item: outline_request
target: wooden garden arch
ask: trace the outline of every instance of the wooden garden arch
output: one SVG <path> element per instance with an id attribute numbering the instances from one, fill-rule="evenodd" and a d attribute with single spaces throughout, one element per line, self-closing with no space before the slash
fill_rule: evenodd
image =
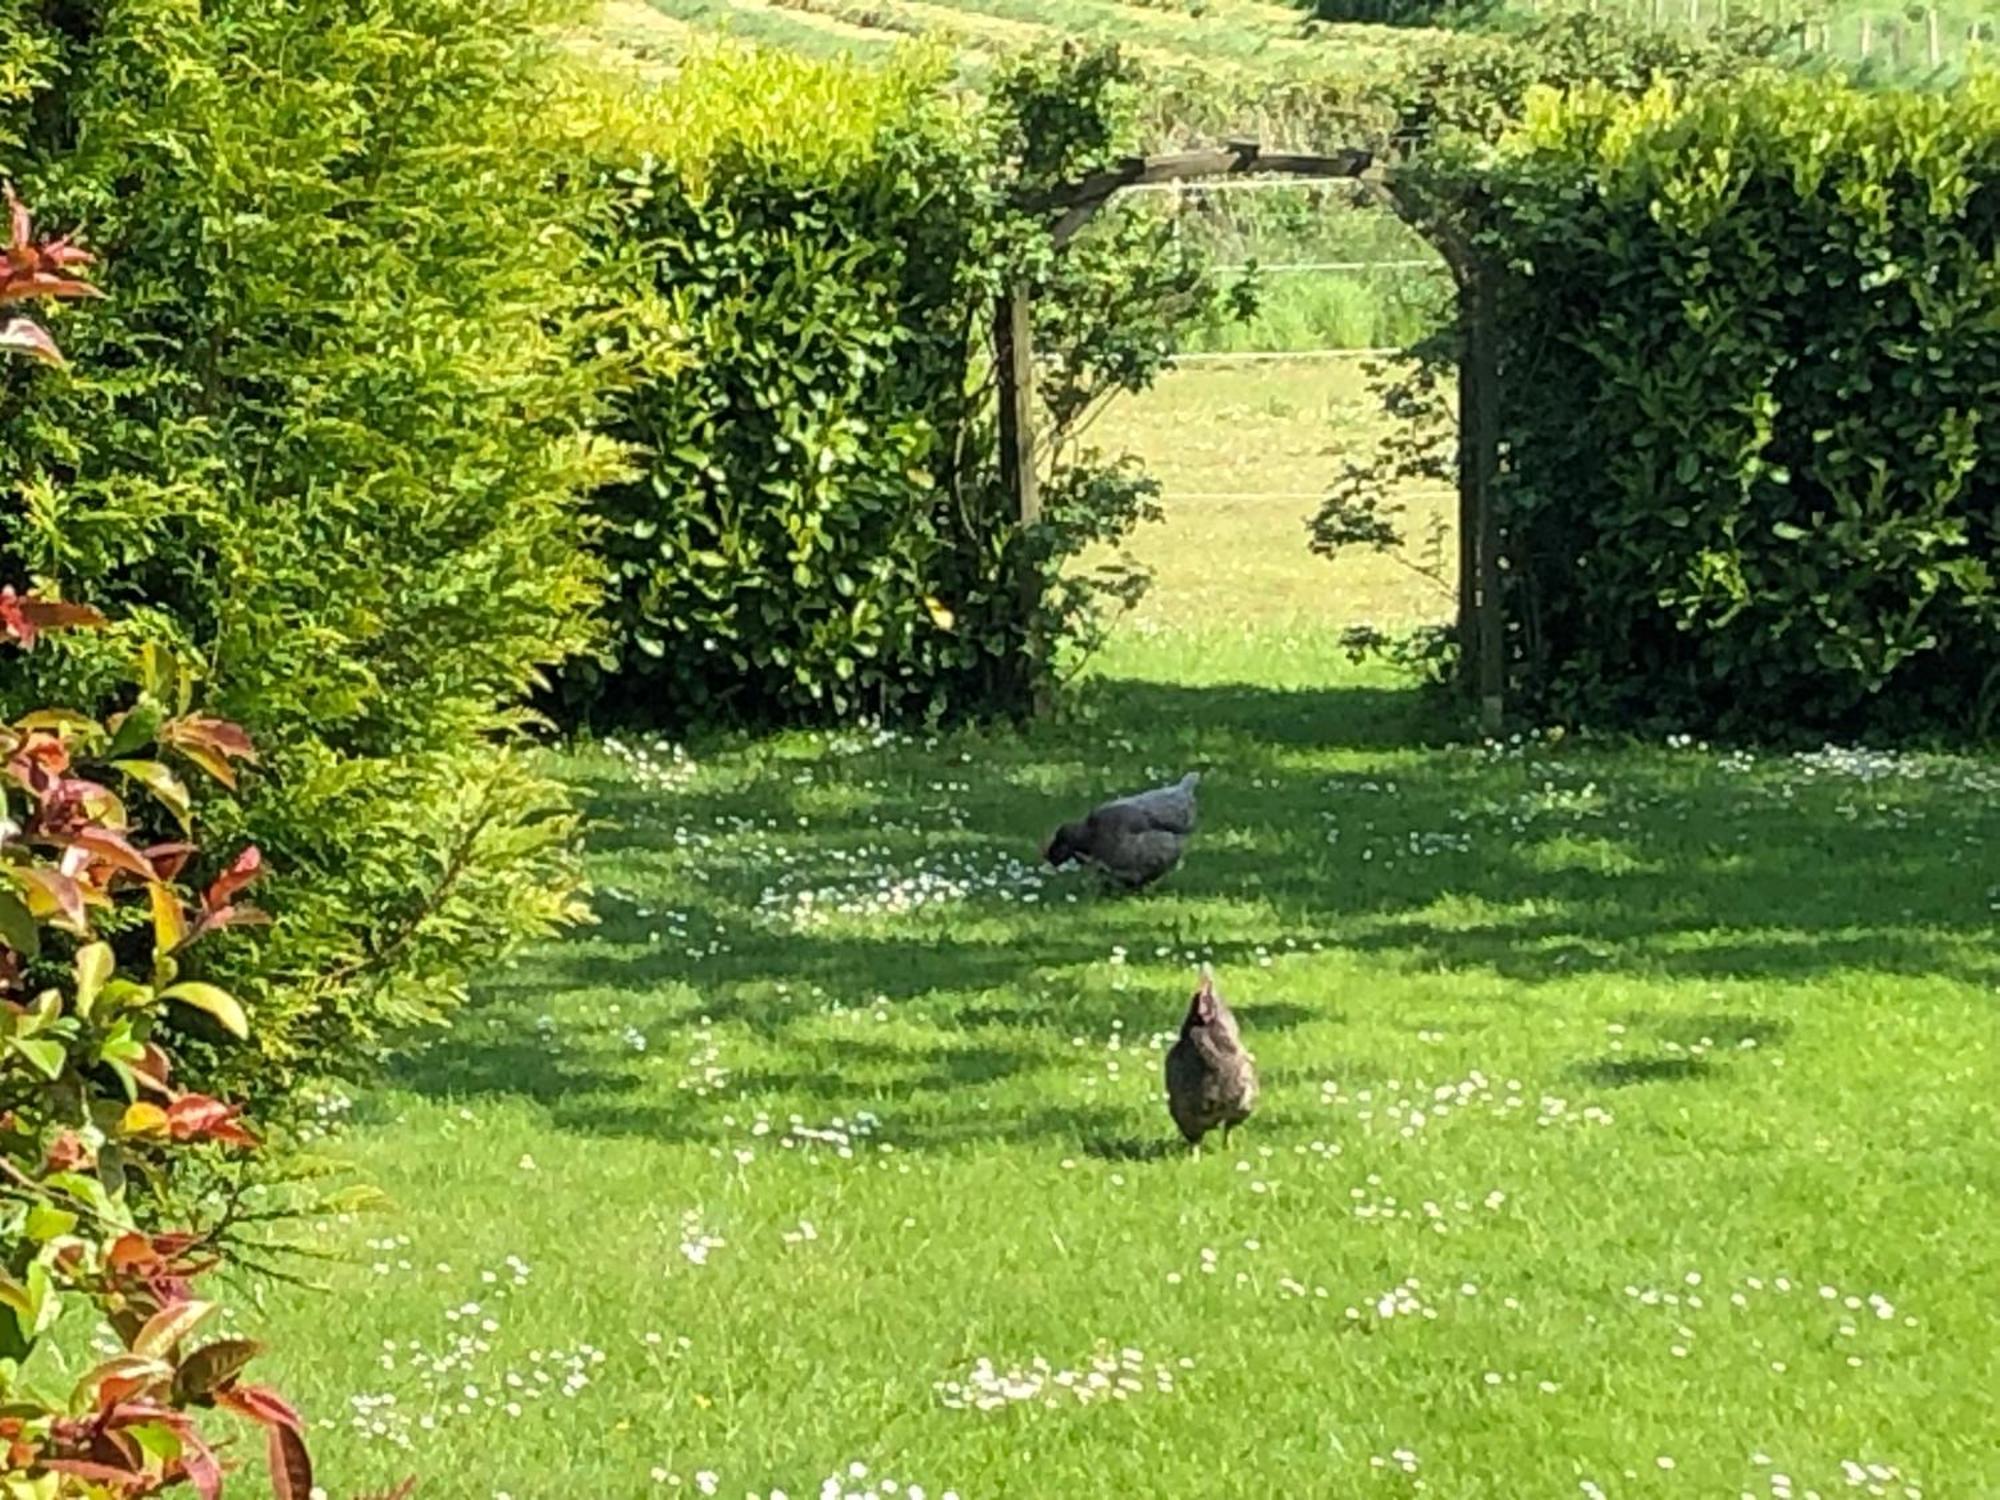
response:
<path id="1" fill-rule="evenodd" d="M 1505 664 L 1498 527 L 1490 498 L 1499 458 L 1497 345 L 1494 336 L 1493 279 L 1466 241 L 1428 221 L 1417 226 L 1445 260 L 1456 282 L 1460 336 L 1458 478 L 1459 568 L 1457 622 L 1463 683 L 1477 702 L 1482 726 L 1488 733 L 1500 728 L 1504 707 Z M 1035 198 L 1027 207 L 1057 216 L 1050 234 L 1059 253 L 1121 189 L 1199 178 L 1270 174 L 1358 182 L 1368 194 L 1413 223 L 1394 193 L 1392 168 L 1377 163 L 1373 153 L 1355 148 L 1331 155 L 1265 152 L 1256 141 L 1233 141 L 1219 148 L 1123 159 L 1114 167 Z M 1004 290 L 995 320 L 1001 475 L 1023 528 L 1040 520 L 1039 482 L 1034 467 L 1032 305 L 1029 288 L 1018 283 Z"/>

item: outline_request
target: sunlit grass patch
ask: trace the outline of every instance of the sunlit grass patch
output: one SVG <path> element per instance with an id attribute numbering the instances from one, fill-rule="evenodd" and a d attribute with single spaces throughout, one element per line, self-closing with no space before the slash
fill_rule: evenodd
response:
<path id="1" fill-rule="evenodd" d="M 371 1481 L 418 1469 L 436 1494 L 1012 1495 L 1206 1490 L 1226 1453 L 1234 1490 L 1440 1496 L 1983 1493 L 2000 1479 L 1982 1424 L 1999 1357 L 1988 1334 L 1996 1149 L 1993 761 L 1545 740 L 1462 745 L 1391 681 L 1354 672 L 1319 634 L 1217 623 L 1120 640 L 1063 718 L 1030 731 L 858 732 L 676 746 L 636 737 L 570 758 L 597 816 L 598 926 L 493 979 L 460 1028 L 327 1123 L 393 1206 L 324 1235 L 341 1253 L 333 1295 L 271 1294 L 287 1380 L 316 1420 L 325 1473 Z M 1201 765 L 1203 824 L 1180 871 L 1138 899 L 1033 864 L 1052 822 L 1099 796 Z M 1214 963 L 1265 1080 L 1259 1112 L 1225 1150 L 1180 1148 L 1160 1100 L 1160 1064 L 1202 960 Z"/>

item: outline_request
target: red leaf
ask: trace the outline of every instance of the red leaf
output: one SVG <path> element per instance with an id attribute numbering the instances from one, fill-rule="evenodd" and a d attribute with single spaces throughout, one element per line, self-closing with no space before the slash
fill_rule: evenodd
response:
<path id="1" fill-rule="evenodd" d="M 7 349 L 22 353 L 45 364 L 59 366 L 66 363 L 60 349 L 46 329 L 30 318 L 15 317 L 0 327 L 0 349 Z M 35 632 L 30 628 L 13 632 L 24 647 L 32 647 Z M 0 300 L 5 300 L 4 293 L 0 293 Z"/>
<path id="2" fill-rule="evenodd" d="M 203 1095 L 190 1093 L 182 1096 L 167 1106 L 170 1135 L 177 1141 L 217 1140 L 244 1147 L 256 1147 L 258 1138 L 236 1122 L 241 1113 L 240 1108 Z"/>
<path id="3" fill-rule="evenodd" d="M 126 809 L 116 793 L 99 783 L 75 777 L 65 777 L 36 789 L 41 803 L 31 834 L 48 841 L 70 837 L 95 825 L 115 831 L 127 827 Z"/>
<path id="4" fill-rule="evenodd" d="M 310 1456 L 302 1435 L 295 1427 L 277 1425 L 267 1428 L 267 1455 L 274 1500 L 306 1500 L 314 1487 Z"/>
<path id="5" fill-rule="evenodd" d="M 236 893 L 259 878 L 262 873 L 262 858 L 260 849 L 254 844 L 245 847 L 230 864 L 209 886 L 204 899 L 204 905 L 211 910 L 226 906 Z"/>
<path id="6" fill-rule="evenodd" d="M 235 1384 L 216 1390 L 215 1395 L 216 1403 L 266 1427 L 281 1427 L 302 1433 L 304 1425 L 303 1420 L 294 1408 L 273 1390 L 259 1386 Z"/>
<path id="7" fill-rule="evenodd" d="M 160 1257 L 147 1237 L 134 1231 L 118 1236 L 107 1253 L 106 1266 L 114 1272 L 131 1271 L 157 1263 Z"/>
<path id="8" fill-rule="evenodd" d="M 121 834 L 107 828 L 91 827 L 79 831 L 70 838 L 71 847 L 83 849 L 100 862 L 149 882 L 158 878 L 157 872 L 149 860 Z"/>
<path id="9" fill-rule="evenodd" d="M 38 1467 L 101 1484 L 109 1484 L 128 1492 L 134 1490 L 146 1480 L 144 1474 L 139 1470 L 76 1458 L 43 1458 Z"/>
<path id="10" fill-rule="evenodd" d="M 180 746 L 207 749 L 226 757 L 255 763 L 257 757 L 253 744 L 247 732 L 233 722 L 206 715 L 191 715 L 163 724 L 159 737 L 162 741 Z"/>
<path id="11" fill-rule="evenodd" d="M 63 1130 L 51 1144 L 47 1153 L 46 1166 L 50 1172 L 69 1172 L 85 1165 L 93 1159 L 92 1154 L 80 1137 L 73 1130 Z"/>
<path id="12" fill-rule="evenodd" d="M 31 217 L 9 185 L 7 189 L 10 238 L 5 250 L 5 275 L 0 282 L 10 287 L 56 276 L 65 267 L 88 264 L 93 258 L 63 237 L 39 245 L 34 242 Z M 70 284 L 76 289 L 47 290 L 25 293 L 29 295 L 63 296 L 100 295 L 96 288 L 78 282 Z"/>
<path id="13" fill-rule="evenodd" d="M 101 1408 L 109 1408 L 151 1388 L 158 1383 L 159 1377 L 149 1375 L 140 1377 L 122 1376 L 111 1376 L 103 1380 L 98 1389 L 98 1399 Z"/>
<path id="14" fill-rule="evenodd" d="M 37 599 L 31 595 L 21 600 L 18 606 L 21 614 L 38 629 L 45 630 L 68 628 L 93 628 L 106 626 L 109 622 L 105 616 L 89 606 L 62 601 Z"/>
<path id="15" fill-rule="evenodd" d="M 8 762 L 8 772 L 20 784 L 44 796 L 56 786 L 70 765 L 69 749 L 58 736 L 36 731 Z M 0 619 L 10 619 L 8 597 L 12 589 L 0 589 Z"/>
<path id="16" fill-rule="evenodd" d="M 32 220 L 28 210 L 19 198 L 10 182 L 5 189 L 10 217 L 10 257 L 32 251 Z"/>
<path id="17" fill-rule="evenodd" d="M 256 907 L 232 905 L 204 913 L 190 928 L 183 945 L 190 944 L 207 933 L 232 927 L 256 925 L 270 925 L 272 918 Z"/>
<path id="18" fill-rule="evenodd" d="M 0 588 L 0 630 L 26 648 L 31 650 L 35 639 L 35 629 L 22 610 L 20 598 L 11 584 Z"/>
<path id="19" fill-rule="evenodd" d="M 169 842 L 149 846 L 142 852 L 153 866 L 162 881 L 172 881 L 178 877 L 188 861 L 197 851 L 196 846 L 186 842 Z"/>
<path id="20" fill-rule="evenodd" d="M 43 298 L 58 299 L 88 298 L 101 296 L 99 289 L 84 281 L 63 276 L 50 269 L 38 269 L 8 278 L 0 287 L 0 304 Z"/>
<path id="21" fill-rule="evenodd" d="M 94 264 L 96 256 L 71 243 L 67 237 L 60 237 L 41 246 L 40 253 L 42 263 L 61 267 L 78 266 Z M 93 288 L 93 294 L 102 295 Z"/>
<path id="22" fill-rule="evenodd" d="M 215 1311 L 214 1304 L 184 1299 L 164 1306 L 146 1321 L 129 1342 L 133 1353 L 172 1362 L 183 1340 Z"/>
<path id="23" fill-rule="evenodd" d="M 172 1064 L 169 1056 L 154 1043 L 148 1042 L 144 1044 L 143 1057 L 129 1066 L 138 1082 L 160 1093 L 167 1093 Z"/>
<path id="24" fill-rule="evenodd" d="M 222 1470 L 213 1452 L 190 1428 L 180 1434 L 185 1448 L 181 1462 L 189 1480 L 203 1500 L 220 1500 L 222 1492 Z"/>

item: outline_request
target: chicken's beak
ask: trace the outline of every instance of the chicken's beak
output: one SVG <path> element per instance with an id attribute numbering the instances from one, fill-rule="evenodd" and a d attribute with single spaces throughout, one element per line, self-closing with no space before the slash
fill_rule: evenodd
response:
<path id="1" fill-rule="evenodd" d="M 1197 1018 L 1205 1025 L 1213 1022 L 1216 1011 L 1216 999 L 1212 973 L 1207 965 L 1203 965 L 1199 984 L 1194 997 L 1194 1008 Z"/>

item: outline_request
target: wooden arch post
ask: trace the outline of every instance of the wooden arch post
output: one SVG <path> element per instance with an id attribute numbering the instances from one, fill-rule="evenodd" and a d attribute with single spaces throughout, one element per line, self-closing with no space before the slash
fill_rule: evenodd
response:
<path id="1" fill-rule="evenodd" d="M 1255 142 L 1239 141 L 1214 149 L 1126 159 L 1109 169 L 1022 204 L 1023 209 L 1057 215 L 1050 236 L 1058 254 L 1116 193 L 1126 188 L 1200 178 L 1279 174 L 1314 179 L 1358 179 L 1373 165 L 1371 153 L 1355 149 L 1334 155 L 1267 153 Z M 1034 436 L 1034 360 L 1031 292 L 1025 283 L 1015 282 L 1004 288 L 995 315 L 994 335 L 998 390 L 999 457 L 1003 486 L 1013 501 L 1018 524 L 1025 530 L 1039 523 L 1041 511 Z M 1031 570 L 1024 570 L 1022 585 L 1029 617 L 1037 612 L 1039 582 Z M 1037 715 L 1047 712 L 1046 693 L 1038 687 L 1033 708 Z M 1030 642 L 1037 655 L 1040 642 Z"/>
<path id="2" fill-rule="evenodd" d="M 1499 526 L 1493 493 L 1499 470 L 1500 430 L 1500 380 L 1497 317 L 1498 273 L 1461 230 L 1432 223 L 1418 225 L 1444 257 L 1454 276 L 1458 336 L 1458 499 L 1459 563 L 1457 633 L 1460 646 L 1460 680 L 1467 697 L 1476 705 L 1481 732 L 1494 735 L 1503 726 L 1505 703 L 1505 621 Z"/>
<path id="3" fill-rule="evenodd" d="M 1470 560 L 1473 588 L 1472 613 L 1459 621 L 1461 651 L 1477 660 L 1467 663 L 1467 678 L 1475 685 L 1482 732 L 1497 735 L 1503 725 L 1505 706 L 1505 615 L 1500 562 L 1501 544 L 1494 490 L 1499 469 L 1500 401 L 1496 286 L 1494 269 L 1474 259 L 1459 290 L 1462 337 L 1460 377 L 1461 527 L 1471 527 L 1472 547 L 1461 547 L 1462 560 Z"/>

